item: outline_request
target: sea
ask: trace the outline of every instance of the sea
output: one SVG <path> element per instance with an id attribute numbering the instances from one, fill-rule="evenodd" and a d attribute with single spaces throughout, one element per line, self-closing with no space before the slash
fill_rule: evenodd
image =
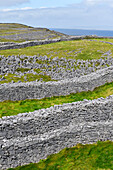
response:
<path id="1" fill-rule="evenodd" d="M 75 35 L 79 36 L 84 35 L 93 35 L 102 36 L 113 37 L 113 31 L 111 30 L 93 30 L 79 29 L 64 29 L 56 28 L 52 28 L 50 29 L 56 31 L 69 35 Z"/>

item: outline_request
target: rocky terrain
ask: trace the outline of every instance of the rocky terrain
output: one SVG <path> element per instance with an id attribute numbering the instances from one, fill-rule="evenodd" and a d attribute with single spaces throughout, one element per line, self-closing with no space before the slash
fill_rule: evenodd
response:
<path id="1" fill-rule="evenodd" d="M 5 41 L 15 41 L 19 42 L 23 41 L 21 42 L 32 40 L 36 40 L 51 39 L 64 36 L 66 37 L 66 35 L 55 31 L 52 31 L 46 28 L 35 28 L 33 27 L 20 24 L 13 24 L 7 23 L 5 24 L 0 24 L 0 40 Z"/>
<path id="2" fill-rule="evenodd" d="M 26 75 L 31 73 L 35 75 L 38 73 L 40 75 L 46 75 L 51 77 L 51 79 L 56 80 L 61 80 L 71 78 L 78 77 L 89 74 L 103 68 L 106 68 L 113 65 L 113 59 L 111 55 L 112 54 L 110 50 L 102 55 L 100 59 L 88 60 L 79 60 L 73 59 L 59 58 L 57 57 L 53 58 L 45 56 L 28 56 L 24 55 L 18 56 L 10 56 L 6 57 L 4 56 L 0 56 L 0 76 L 1 74 L 0 83 L 6 78 L 3 76 L 7 76 L 10 72 L 10 74 L 14 74 L 14 76 L 19 77 L 23 76 L 26 77 Z M 74 51 L 70 51 L 71 56 L 72 55 L 75 55 L 82 52 L 82 49 L 78 49 L 78 51 L 72 50 Z M 58 52 L 56 52 L 56 55 L 58 55 Z M 24 81 L 27 81 L 27 79 L 25 78 L 26 80 Z M 42 79 L 41 79 L 42 81 L 44 80 Z"/>
<path id="3" fill-rule="evenodd" d="M 79 143 L 93 143 L 99 140 L 113 140 L 113 114 L 113 96 L 108 96 L 105 100 L 103 97 L 93 100 L 87 100 L 64 104 L 62 105 L 55 105 L 50 108 L 37 110 L 27 113 L 21 113 L 16 116 L 9 116 L 0 118 L 0 169 L 6 169 L 11 167 L 15 167 L 33 162 L 37 162 L 41 159 L 45 158 L 49 155 L 57 152 L 66 147 L 71 147 Z M 112 42 L 101 41 L 101 42 L 111 46 L 106 47 L 106 52 L 101 51 L 95 50 L 97 55 L 99 52 L 100 57 L 93 59 L 76 59 L 77 55 L 83 55 L 83 48 L 78 48 L 71 50 L 54 51 L 50 50 L 48 55 L 8 55 L 10 56 L 0 55 L 0 104 L 1 109 L 4 101 L 23 101 L 26 99 L 37 99 L 56 96 L 65 96 L 69 94 L 82 92 L 92 91 L 96 88 L 107 83 L 113 82 L 113 59 Z M 7 47 L 15 47 L 18 43 L 27 41 L 35 40 L 36 43 L 40 39 L 42 44 L 50 42 L 44 39 L 52 39 L 56 38 L 56 42 L 61 41 L 62 37 L 67 41 L 69 37 L 47 29 L 35 28 L 14 24 L 5 24 L 7 25 L 0 24 L 1 30 L 0 36 L 1 40 L 7 40 L 0 42 L 0 47 L 5 49 Z M 59 56 L 61 52 L 66 55 L 60 58 Z M 94 39 L 88 39 L 87 41 L 93 41 L 98 42 Z M 72 46 L 75 46 L 74 42 Z M 84 46 L 85 49 L 86 44 Z"/>

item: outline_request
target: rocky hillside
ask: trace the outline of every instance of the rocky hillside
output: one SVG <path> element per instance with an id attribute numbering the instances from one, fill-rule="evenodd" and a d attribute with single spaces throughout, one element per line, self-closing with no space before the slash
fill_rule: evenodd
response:
<path id="1" fill-rule="evenodd" d="M 66 35 L 55 31 L 52 31 L 46 28 L 38 28 L 40 27 L 35 28 L 30 26 L 22 25 L 24 24 L 8 23 L 0 23 L 0 41 L 4 42 L 9 41 L 15 41 L 20 42 L 32 40 L 38 40 L 49 39 L 58 38 L 63 36 L 67 36 Z"/>

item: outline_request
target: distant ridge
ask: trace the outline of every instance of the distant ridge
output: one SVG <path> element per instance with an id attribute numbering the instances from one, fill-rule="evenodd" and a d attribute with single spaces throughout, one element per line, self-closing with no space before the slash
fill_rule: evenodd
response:
<path id="1" fill-rule="evenodd" d="M 44 28 L 28 26 L 23 24 L 13 23 L 0 23 L 0 42 L 10 42 L 8 41 L 17 42 L 22 42 L 34 40 L 40 40 L 49 39 L 60 38 L 68 35 L 61 33 L 57 31 L 53 31 L 48 29 L 49 28 Z"/>

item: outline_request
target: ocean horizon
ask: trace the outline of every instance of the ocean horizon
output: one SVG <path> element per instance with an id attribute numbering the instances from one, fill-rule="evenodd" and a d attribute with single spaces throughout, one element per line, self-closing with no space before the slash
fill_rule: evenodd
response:
<path id="1" fill-rule="evenodd" d="M 54 28 L 50 28 L 50 30 L 58 31 L 59 32 L 69 35 L 75 35 L 79 36 L 84 35 L 93 35 L 102 36 L 113 37 L 113 31 L 111 30 L 95 30 L 81 29 L 68 29 Z"/>

